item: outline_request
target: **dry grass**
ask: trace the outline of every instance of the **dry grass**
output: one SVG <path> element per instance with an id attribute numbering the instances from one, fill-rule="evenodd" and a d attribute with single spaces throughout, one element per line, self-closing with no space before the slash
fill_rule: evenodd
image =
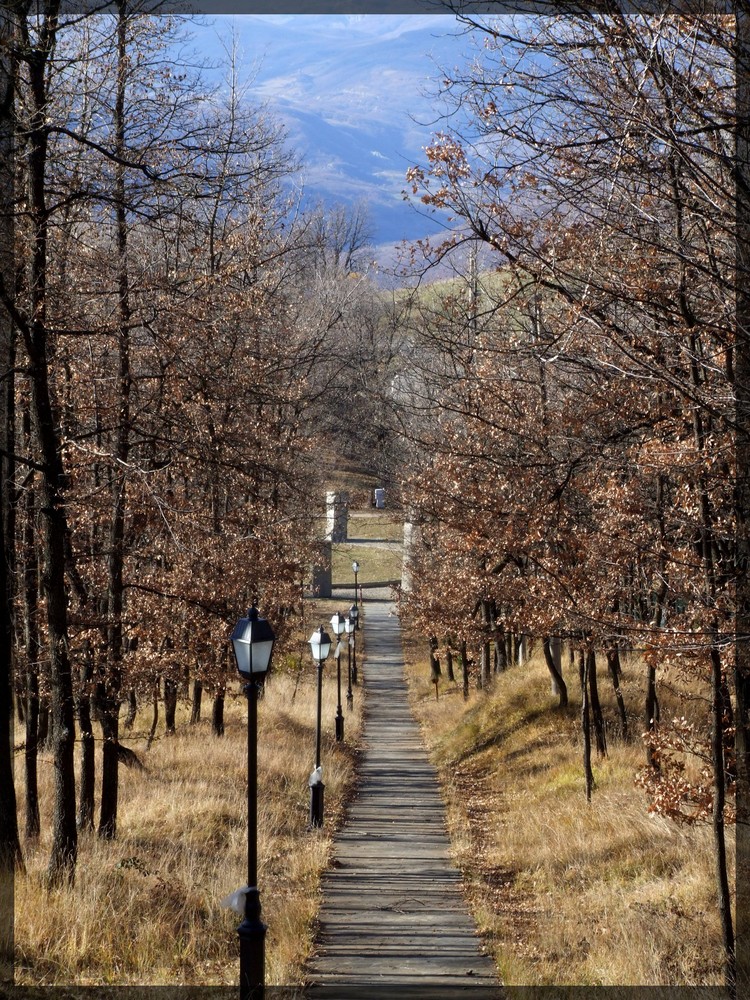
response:
<path id="1" fill-rule="evenodd" d="M 348 535 L 350 539 L 359 539 L 371 541 L 389 541 L 403 543 L 403 523 L 401 519 L 382 511 L 374 510 L 361 512 L 350 512 L 348 527 Z"/>
<path id="2" fill-rule="evenodd" d="M 220 907 L 220 899 L 247 882 L 247 711 L 244 697 L 237 691 L 227 697 L 225 737 L 213 737 L 207 721 L 191 727 L 183 717 L 175 736 L 163 737 L 146 752 L 144 739 L 125 740 L 141 756 L 148 769 L 143 773 L 122 769 L 117 841 L 108 844 L 89 834 L 82 838 L 75 886 L 48 893 L 43 884 L 49 849 L 48 832 L 37 846 L 25 845 L 26 874 L 17 877 L 15 892 L 16 981 L 19 985 L 82 984 L 234 984 L 238 976 L 237 914 Z M 299 983 L 312 942 L 321 874 L 329 862 L 333 835 L 353 788 L 358 739 L 361 731 L 361 688 L 356 691 L 354 715 L 346 714 L 345 742 L 337 745 L 333 737 L 336 696 L 335 671 L 327 666 L 323 699 L 323 759 L 326 813 L 324 830 L 307 831 L 309 804 L 308 778 L 314 759 L 315 669 L 311 662 L 300 680 L 282 673 L 271 676 L 259 706 L 259 889 L 267 931 L 266 980 L 269 985 Z M 50 829 L 51 767 L 49 755 L 40 755 L 40 785 L 44 831 Z"/>
<path id="3" fill-rule="evenodd" d="M 543 663 L 535 659 L 498 677 L 491 694 L 473 691 L 466 703 L 455 685 L 444 684 L 437 702 L 424 649 L 407 642 L 411 693 L 433 757 L 440 769 L 456 860 L 463 871 L 470 905 L 506 985 L 677 985 L 709 986 L 722 983 L 721 933 L 716 909 L 711 830 L 705 827 L 688 829 L 648 814 L 644 794 L 634 785 L 634 775 L 644 764 L 644 752 L 639 740 L 627 744 L 610 740 L 609 756 L 594 762 L 596 788 L 591 805 L 585 802 L 578 707 L 560 713 Z M 629 666 L 625 696 L 632 711 L 641 713 L 640 672 Z M 571 701 L 577 701 L 577 681 L 570 685 Z M 614 707 L 605 703 L 605 710 L 614 721 Z M 604 677 L 599 688 L 606 699 Z"/>
<path id="4" fill-rule="evenodd" d="M 377 584 L 384 585 L 401 580 L 402 566 L 402 549 L 400 545 L 393 544 L 379 548 L 368 546 L 364 551 L 362 546 L 345 543 L 337 543 L 332 546 L 332 578 L 334 586 L 354 586 L 352 567 L 352 561 L 356 559 L 359 563 L 358 581 L 360 585 L 365 586 Z"/>

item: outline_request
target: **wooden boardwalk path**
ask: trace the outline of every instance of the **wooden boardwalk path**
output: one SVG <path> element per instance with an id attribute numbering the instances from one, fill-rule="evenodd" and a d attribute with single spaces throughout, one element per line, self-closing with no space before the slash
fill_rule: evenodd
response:
<path id="1" fill-rule="evenodd" d="M 367 656 L 364 673 L 366 692 L 365 748 L 359 792 L 336 843 L 334 866 L 324 879 L 317 951 L 308 968 L 310 1000 L 356 1000 L 373 997 L 430 998 L 465 996 L 497 999 L 503 995 L 490 960 L 483 954 L 460 890 L 460 875 L 450 860 L 444 813 L 435 770 L 429 762 L 408 705 L 398 622 L 387 600 L 367 601 L 365 623 Z"/>

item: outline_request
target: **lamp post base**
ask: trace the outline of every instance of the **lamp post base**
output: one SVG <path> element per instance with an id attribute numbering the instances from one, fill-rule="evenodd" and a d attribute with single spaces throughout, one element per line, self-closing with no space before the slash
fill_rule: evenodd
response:
<path id="1" fill-rule="evenodd" d="M 343 741 L 344 735 L 344 718 L 341 712 L 341 706 L 339 706 L 335 721 L 335 733 L 336 741 L 339 742 Z"/>
<path id="2" fill-rule="evenodd" d="M 353 694 L 351 688 L 347 693 L 347 708 L 350 713 L 353 709 Z"/>
<path id="3" fill-rule="evenodd" d="M 310 798 L 310 804 L 309 825 L 314 828 L 323 826 L 324 810 L 324 783 L 321 781 L 310 786 L 311 797 Z"/>
<path id="4" fill-rule="evenodd" d="M 237 930 L 240 941 L 240 1000 L 264 1000 L 264 985 L 265 981 L 264 958 L 265 937 L 267 928 L 258 916 L 247 917 L 247 913 Z M 249 898 L 249 910 L 260 912 L 260 906 L 257 888 L 251 888 L 248 897 L 254 894 L 254 898 Z"/>

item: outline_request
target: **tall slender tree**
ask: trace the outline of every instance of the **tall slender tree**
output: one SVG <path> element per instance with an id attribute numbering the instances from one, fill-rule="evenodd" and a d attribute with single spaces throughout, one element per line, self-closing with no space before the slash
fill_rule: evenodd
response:
<path id="1" fill-rule="evenodd" d="M 11 610 L 13 595 L 11 580 L 15 560 L 12 512 L 13 455 L 15 448 L 13 436 L 14 414 L 15 323 L 5 297 L 11 298 L 15 284 L 14 223 L 14 139 L 13 104 L 16 68 L 14 54 L 17 27 L 15 5 L 7 5 L 0 13 L 0 288 L 3 294 L 0 300 L 0 594 L 3 600 L 0 615 L 0 879 L 4 898 L 8 884 L 8 874 L 21 860 L 12 762 L 13 670 L 14 655 Z M 0 935 L 4 949 L 9 938 L 4 917 Z M 2 954 L 3 981 L 7 956 Z"/>
<path id="2" fill-rule="evenodd" d="M 28 116 L 25 126 L 25 146 L 30 250 L 27 276 L 28 302 L 16 316 L 27 358 L 32 419 L 41 468 L 38 478 L 39 508 L 42 525 L 42 590 L 46 606 L 47 646 L 50 668 L 55 794 L 52 844 L 48 872 L 51 883 L 73 878 L 77 856 L 77 841 L 74 760 L 75 729 L 73 688 L 69 647 L 65 548 L 68 526 L 63 495 L 65 479 L 59 424 L 55 417 L 51 383 L 52 336 L 47 321 L 48 300 L 47 295 L 49 221 L 46 184 L 49 141 L 50 66 L 57 41 L 61 5 L 55 0 L 43 3 L 38 19 L 27 8 L 20 18 L 18 55 L 28 96 Z"/>

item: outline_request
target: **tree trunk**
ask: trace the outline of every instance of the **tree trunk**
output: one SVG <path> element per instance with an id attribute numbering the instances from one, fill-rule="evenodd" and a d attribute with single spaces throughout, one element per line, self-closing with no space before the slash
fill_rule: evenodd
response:
<path id="1" fill-rule="evenodd" d="M 26 701 L 25 750 L 24 754 L 26 811 L 25 834 L 28 840 L 35 840 L 40 834 L 40 819 L 38 785 L 38 754 L 40 745 L 46 737 L 46 724 L 43 733 L 40 724 L 39 669 L 41 654 L 38 624 L 39 606 L 39 567 L 35 544 L 35 528 L 36 518 L 34 492 L 31 477 L 27 489 L 24 506 L 23 548 L 23 625 L 26 660 Z M 30 454 L 32 450 L 31 431 L 31 420 L 28 408 L 24 407 L 21 421 L 24 446 Z"/>
<path id="2" fill-rule="evenodd" d="M 48 702 L 45 698 L 39 697 L 39 705 L 37 729 L 37 749 L 48 748 L 51 739 L 50 726 L 50 715 Z"/>
<path id="3" fill-rule="evenodd" d="M 735 296 L 736 330 L 734 356 L 737 431 L 735 508 L 737 520 L 737 637 L 750 635 L 750 12 L 736 4 L 736 34 L 737 38 L 735 68 L 737 115 L 735 138 L 736 291 Z M 736 907 L 736 981 L 746 986 L 750 981 L 750 650 L 749 643 L 738 641 L 735 648 L 736 656 L 734 681 L 735 701 L 738 821 L 736 825 L 737 890 Z"/>
<path id="4" fill-rule="evenodd" d="M 13 680 L 13 631 L 12 627 L 13 571 L 15 561 L 12 488 L 14 473 L 13 463 L 14 411 L 15 329 L 9 311 L 0 303 L 0 480 L 0 594 L 2 601 L 0 612 L 0 872 L 7 873 L 22 865 L 12 758 Z M 0 11 L 0 278 L 4 291 L 10 296 L 15 280 L 13 205 L 14 170 L 13 111 L 15 68 L 11 54 L 16 29 L 15 18 L 9 9 Z M 6 961 L 5 944 L 3 940 L 2 962 Z M 3 938 L 7 929 L 2 925 Z"/>
<path id="5" fill-rule="evenodd" d="M 546 636 L 543 641 L 543 649 L 546 663 L 559 698 L 559 707 L 563 708 L 567 707 L 568 701 L 568 695 L 567 686 L 552 654 L 550 637 Z"/>
<path id="6" fill-rule="evenodd" d="M 616 699 L 621 725 L 621 732 L 623 741 L 627 742 L 629 738 L 628 720 L 623 697 L 620 686 L 621 669 L 618 646 L 616 644 L 609 647 L 606 652 L 608 667 L 612 681 Z"/>
<path id="7" fill-rule="evenodd" d="M 445 656 L 447 677 L 450 682 L 455 682 L 455 678 L 453 664 L 453 655 L 449 642 L 446 646 Z"/>
<path id="8" fill-rule="evenodd" d="M 562 642 L 560 638 L 556 636 L 549 636 L 549 650 L 551 658 L 557 672 L 562 676 Z M 560 692 L 557 682 L 551 676 L 551 690 L 554 695 L 559 696 Z"/>
<path id="9" fill-rule="evenodd" d="M 440 661 L 437 653 L 439 645 L 436 636 L 431 636 L 429 645 L 430 667 L 430 675 L 432 683 L 437 683 L 442 674 L 441 670 Z"/>
<path id="10" fill-rule="evenodd" d="M 175 722 L 178 692 L 178 685 L 171 677 L 164 677 L 164 684 L 165 731 L 168 734 L 174 734 L 176 730 L 176 722 Z"/>
<path id="11" fill-rule="evenodd" d="M 48 218 L 46 198 L 48 87 L 48 64 L 55 47 L 60 0 L 47 0 L 38 30 L 36 48 L 29 41 L 29 11 L 21 15 L 22 56 L 26 62 L 32 108 L 26 139 L 28 152 L 28 216 L 32 240 L 32 250 L 29 271 L 30 321 L 21 331 L 27 352 L 31 407 L 41 466 L 39 507 L 42 523 L 41 552 L 43 569 L 42 590 L 46 599 L 53 741 L 54 807 L 52 841 L 48 870 L 49 884 L 73 880 L 77 856 L 74 747 L 75 741 L 74 705 L 68 636 L 65 541 L 68 531 L 62 491 L 64 480 L 59 424 L 55 417 L 50 381 L 50 345 L 46 323 Z"/>
<path id="12" fill-rule="evenodd" d="M 104 709 L 101 714 L 101 725 L 103 741 L 102 750 L 102 778 L 98 832 L 99 838 L 111 840 L 116 837 L 117 827 L 118 793 L 119 702 L 115 707 L 110 698 L 103 697 Z"/>
<path id="13" fill-rule="evenodd" d="M 665 612 L 665 604 L 668 592 L 666 538 L 666 527 L 664 521 L 664 501 L 665 481 L 664 476 L 660 474 L 657 479 L 656 500 L 659 535 L 659 548 L 658 561 L 660 585 L 655 598 L 651 619 L 651 628 L 656 629 L 662 626 Z M 646 731 L 651 732 L 658 726 L 660 711 L 656 688 L 656 665 L 652 655 L 647 660 L 647 676 L 645 710 Z M 659 762 L 648 741 L 646 745 L 647 764 L 655 770 L 660 770 Z"/>
<path id="14" fill-rule="evenodd" d="M 717 891 L 725 959 L 724 964 L 724 977 L 727 988 L 736 996 L 736 971 L 735 938 L 733 926 L 731 896 L 728 881 L 724 811 L 725 799 L 724 722 L 722 686 L 722 674 L 719 649 L 715 645 L 711 651 L 711 743 L 713 778 L 712 820 Z"/>
<path id="15" fill-rule="evenodd" d="M 197 679 L 195 679 L 193 684 L 192 699 L 192 706 L 191 711 L 190 724 L 195 725 L 200 721 L 201 713 L 202 692 L 203 688 L 201 682 Z"/>
<path id="16" fill-rule="evenodd" d="M 581 690 L 581 720 L 583 740 L 583 764 L 586 800 L 590 803 L 595 785 L 591 762 L 591 744 L 590 721 L 589 690 L 588 676 L 589 668 L 589 659 L 582 648 L 579 654 L 579 674 Z"/>
<path id="17" fill-rule="evenodd" d="M 74 752 L 75 744 L 74 704 L 67 635 L 67 606 L 64 581 L 63 540 L 65 536 L 65 518 L 56 490 L 44 490 L 42 500 L 47 511 L 44 550 L 45 571 L 43 579 L 48 605 L 48 631 L 49 635 L 54 788 L 53 840 L 48 867 L 48 878 L 52 885 L 65 881 L 73 882 L 77 857 L 76 797 Z"/>
<path id="18" fill-rule="evenodd" d="M 112 514 L 108 562 L 107 675 L 104 684 L 102 726 L 103 733 L 102 784 L 99 835 L 106 839 L 115 839 L 116 833 L 119 787 L 119 770 L 118 765 L 120 696 L 122 680 L 123 633 L 122 629 L 125 514 L 127 499 L 127 469 L 130 450 L 130 403 L 131 381 L 130 356 L 130 331 L 131 311 L 129 298 L 128 245 L 124 159 L 125 153 L 125 97 L 128 55 L 127 50 L 125 2 L 118 0 L 117 55 L 117 85 L 113 123 L 115 151 L 118 158 L 114 165 L 115 187 L 114 193 L 117 246 L 118 306 L 118 363 L 117 380 L 119 408 L 114 448 L 114 463 L 111 472 Z"/>
<path id="19" fill-rule="evenodd" d="M 225 698 L 223 690 L 215 694 L 212 706 L 212 733 L 216 736 L 223 737 L 224 733 L 224 704 Z"/>
<path id="20" fill-rule="evenodd" d="M 469 663 L 467 651 L 466 641 L 462 639 L 460 647 L 460 654 L 462 666 L 462 691 L 464 700 L 468 700 L 469 694 Z"/>
<path id="21" fill-rule="evenodd" d="M 489 635 L 490 625 L 489 602 L 484 598 L 481 603 L 481 618 L 483 633 L 483 637 L 480 650 L 480 667 L 478 679 L 478 686 L 482 689 L 486 689 L 490 686 L 492 673 L 492 669 L 490 659 L 490 642 Z"/>
<path id="22" fill-rule="evenodd" d="M 587 669 L 589 684 L 591 713 L 594 730 L 597 752 L 601 756 L 607 756 L 605 725 L 598 692 L 597 665 L 595 650 L 591 649 L 587 652 L 588 665 Z"/>
<path id="23" fill-rule="evenodd" d="M 95 746 L 90 707 L 91 684 L 93 679 L 93 651 L 87 641 L 81 669 L 80 687 L 77 698 L 77 708 L 81 738 L 81 747 L 78 814 L 77 821 L 79 830 L 92 830 L 94 825 L 95 789 Z"/>
<path id="24" fill-rule="evenodd" d="M 658 726 L 660 712 L 656 689 L 656 668 L 650 662 L 647 667 L 647 677 L 645 711 L 645 718 L 646 728 L 649 733 Z M 647 761 L 648 765 L 658 771 L 660 767 L 657 757 L 654 753 L 652 747 L 647 742 L 646 747 Z"/>
<path id="25" fill-rule="evenodd" d="M 12 730 L 13 708 L 11 660 L 12 652 L 12 634 L 4 621 L 0 643 L 0 658 L 2 662 L 0 669 L 0 876 L 6 885 L 6 873 L 22 866 L 22 858 L 17 818 L 17 806 L 12 764 Z M 7 593 L 6 563 L 4 553 L 0 553 L 0 593 Z"/>
<path id="26" fill-rule="evenodd" d="M 491 673 L 490 658 L 490 644 L 488 640 L 483 640 L 480 646 L 479 655 L 479 670 L 477 676 L 477 687 L 485 691 L 489 686 Z"/>
<path id="27" fill-rule="evenodd" d="M 727 868 L 724 810 L 726 794 L 725 735 L 725 705 L 724 701 L 725 683 L 722 670 L 718 619 L 714 618 L 708 631 L 710 637 L 711 689 L 711 756 L 713 787 L 712 819 L 718 902 L 724 948 L 724 973 L 725 985 L 734 997 L 737 991 L 735 941 Z M 705 473 L 701 472 L 698 477 L 701 515 L 700 534 L 700 547 L 704 578 L 704 597 L 707 607 L 716 606 L 717 592 L 717 571 L 714 555 L 714 517 Z M 702 418 L 696 408 L 693 413 L 694 435 L 697 451 L 707 456 L 709 448 Z M 699 383 L 694 372 L 694 385 Z M 726 717 L 726 727 L 732 724 Z"/>
<path id="28" fill-rule="evenodd" d="M 138 705 L 136 692 L 134 688 L 130 688 L 127 697 L 127 706 L 128 706 L 126 718 L 124 720 L 124 726 L 127 731 L 131 730 L 134 724 L 137 715 Z"/>
<path id="29" fill-rule="evenodd" d="M 25 798 L 26 806 L 25 835 L 28 840 L 35 840 L 40 834 L 40 819 L 38 785 L 38 755 L 40 734 L 39 727 L 39 713 L 40 709 L 37 664 L 30 662 L 27 667 L 27 705 L 25 725 L 25 749 L 24 754 L 25 776 Z"/>
<path id="30" fill-rule="evenodd" d="M 504 671 L 508 668 L 507 651 L 507 646 L 503 626 L 497 622 L 495 617 L 494 643 L 495 665 L 495 671 L 499 673 Z"/>
<path id="31" fill-rule="evenodd" d="M 153 685 L 152 702 L 152 723 L 147 742 L 147 750 L 150 749 L 156 734 L 156 730 L 158 722 L 159 714 L 160 682 L 159 678 L 156 678 Z"/>

